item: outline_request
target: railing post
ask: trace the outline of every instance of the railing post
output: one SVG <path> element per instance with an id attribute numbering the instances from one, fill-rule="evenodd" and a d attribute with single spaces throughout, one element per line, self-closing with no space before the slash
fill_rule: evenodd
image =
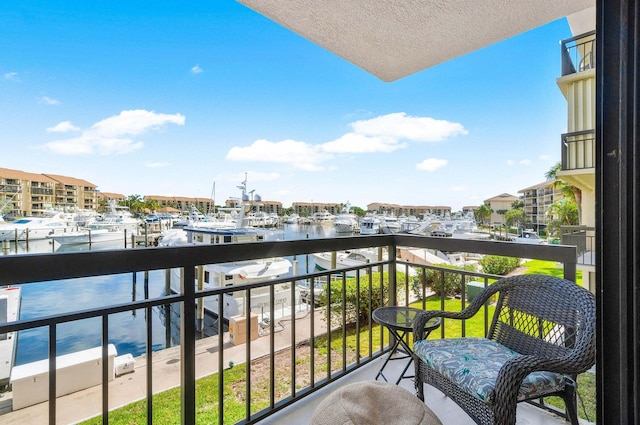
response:
<path id="1" fill-rule="evenodd" d="M 397 293 L 396 270 L 396 247 L 395 243 L 388 246 L 388 259 L 390 262 L 388 268 L 389 290 L 390 291 L 389 300 L 390 305 L 393 306 L 397 305 Z"/>
<path id="2" fill-rule="evenodd" d="M 182 286 L 181 291 L 184 297 L 184 300 L 180 317 L 181 348 L 181 423 L 184 425 L 194 424 L 196 422 L 195 413 L 195 342 L 196 336 L 195 327 L 196 311 L 195 294 L 195 265 L 186 264 L 183 270 Z"/>
<path id="3" fill-rule="evenodd" d="M 577 253 L 577 247 L 574 247 L 576 253 L 573 257 L 571 261 L 565 261 L 563 264 L 563 274 L 564 279 L 569 280 L 576 283 L 576 275 Z"/>

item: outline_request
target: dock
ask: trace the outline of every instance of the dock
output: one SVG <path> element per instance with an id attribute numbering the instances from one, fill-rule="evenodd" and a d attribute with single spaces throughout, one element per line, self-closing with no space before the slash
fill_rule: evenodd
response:
<path id="1" fill-rule="evenodd" d="M 146 370 L 150 361 L 153 368 L 153 394 L 180 386 L 180 345 L 154 352 L 150 360 L 144 355 L 135 358 L 135 372 L 119 376 L 108 382 L 109 392 L 109 411 L 136 401 L 146 398 Z M 102 404 L 102 388 L 100 384 L 89 388 L 68 394 L 57 398 L 56 423 L 78 423 L 101 414 Z M 325 334 L 327 330 L 322 319 L 322 311 L 308 309 L 296 313 L 294 317 L 282 318 L 283 328 L 274 333 L 275 352 L 290 349 L 292 337 L 291 321 L 296 320 L 295 341 L 299 343 L 310 338 L 310 316 L 315 314 L 316 336 Z M 13 392 L 6 392 L 0 400 L 0 422 L 4 425 L 34 425 L 46 422 L 48 417 L 48 402 L 13 410 Z M 219 372 L 217 359 L 220 348 L 218 335 L 196 341 L 196 379 Z M 241 364 L 246 362 L 246 343 L 233 343 L 229 332 L 225 332 L 223 339 L 223 365 Z M 260 332 L 257 339 L 251 341 L 251 360 L 269 358 L 271 347 L 269 333 Z"/>
<path id="2" fill-rule="evenodd" d="M 7 386 L 11 375 L 11 371 L 14 364 L 17 344 L 17 334 L 13 332 L 0 334 L 0 388 Z M 8 323 L 18 320 L 20 312 L 21 294 L 21 287 L 0 287 L 0 324 Z"/>

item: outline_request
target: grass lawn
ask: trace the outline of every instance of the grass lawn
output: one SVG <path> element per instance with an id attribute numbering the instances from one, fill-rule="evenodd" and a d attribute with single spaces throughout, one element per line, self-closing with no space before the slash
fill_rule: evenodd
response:
<path id="1" fill-rule="evenodd" d="M 296 377 L 296 388 L 300 389 L 310 385 L 310 364 L 313 360 L 316 381 L 327 377 L 328 371 L 336 372 L 357 360 L 359 347 L 359 358 L 365 358 L 381 349 L 389 340 L 389 332 L 373 323 L 369 334 L 369 326 L 363 325 L 359 333 L 353 329 L 347 330 L 344 342 L 342 331 L 332 332 L 330 342 L 325 338 L 317 338 L 311 355 L 311 347 L 300 347 L 296 352 Z M 235 423 L 245 418 L 246 364 L 240 364 L 223 372 L 224 386 L 224 423 Z M 218 423 L 218 373 L 196 381 L 196 415 L 198 423 Z M 162 425 L 180 423 L 180 389 L 176 388 L 153 396 L 153 423 Z M 476 316 L 465 321 L 445 320 L 441 328 L 432 332 L 428 339 L 445 337 L 449 338 L 460 337 L 463 333 L 467 336 L 485 336 L 487 324 L 481 311 Z M 264 373 L 264 365 L 258 360 L 251 363 L 251 410 L 253 414 L 269 406 L 270 373 Z M 595 374 L 586 372 L 578 377 L 580 399 L 578 404 L 579 416 L 584 419 L 595 420 Z M 109 424 L 136 424 L 146 422 L 146 399 L 109 412 Z M 275 402 L 289 396 L 291 384 L 290 351 L 276 356 L 283 356 L 276 367 L 276 380 L 273 384 Z M 554 262 L 534 260 L 523 264 L 526 273 L 540 273 L 562 277 L 562 270 Z M 443 308 L 449 311 L 459 311 L 465 306 L 460 299 L 446 299 Z M 442 306 L 439 297 L 431 296 L 425 302 L 425 309 L 440 310 Z M 554 397 L 545 400 L 552 405 L 564 410 L 564 401 Z M 96 425 L 103 422 L 100 416 L 82 423 Z M 492 316 L 495 307 L 487 306 L 487 318 Z M 331 366 L 327 364 L 328 345 L 331 347 Z M 422 308 L 422 301 L 411 304 L 415 307 Z M 578 272 L 578 284 L 582 273 Z M 268 363 L 269 359 L 263 359 L 263 363 Z M 343 364 L 344 357 L 347 364 Z"/>
<path id="2" fill-rule="evenodd" d="M 534 260 L 529 260 L 521 265 L 526 268 L 525 274 L 542 274 L 555 276 L 561 278 L 563 277 L 563 270 L 560 266 L 559 268 L 557 263 L 552 261 Z M 576 283 L 582 286 L 582 271 L 578 270 L 576 272 Z"/>
<path id="3" fill-rule="evenodd" d="M 579 416 L 592 422 L 595 421 L 596 413 L 596 402 L 595 398 L 596 394 L 595 373 L 587 372 L 578 376 L 578 391 L 579 395 L 578 404 L 578 410 Z M 527 268 L 525 274 L 545 274 L 559 277 L 563 277 L 563 271 L 554 261 L 531 260 L 521 265 Z M 557 397 L 551 397 L 546 400 L 549 404 L 564 410 L 564 401 Z M 582 285 L 582 271 L 578 270 L 576 273 L 576 283 Z"/>

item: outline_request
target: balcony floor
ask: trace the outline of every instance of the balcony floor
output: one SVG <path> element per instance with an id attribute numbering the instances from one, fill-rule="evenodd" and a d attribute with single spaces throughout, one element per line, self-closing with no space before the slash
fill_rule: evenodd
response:
<path id="1" fill-rule="evenodd" d="M 350 383 L 373 380 L 385 359 L 378 359 L 354 372 L 264 420 L 258 423 L 261 425 L 298 424 L 309 424 L 312 414 L 321 401 L 336 389 Z M 437 390 L 430 386 L 425 386 L 425 397 L 427 404 L 445 425 L 474 425 L 475 423 L 469 416 L 452 401 Z M 556 425 L 568 423 L 564 419 L 525 403 L 518 403 L 517 420 L 518 425 Z M 390 381 L 395 382 L 405 364 L 404 361 L 388 362 L 385 372 Z M 414 394 L 413 379 L 404 379 L 399 385 Z M 590 423 L 582 420 L 580 422 L 586 424 Z M 412 365 L 408 372 L 412 372 Z"/>

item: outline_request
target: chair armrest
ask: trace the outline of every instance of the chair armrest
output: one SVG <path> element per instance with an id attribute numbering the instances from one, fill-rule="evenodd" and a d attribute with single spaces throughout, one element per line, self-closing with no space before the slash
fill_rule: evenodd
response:
<path id="1" fill-rule="evenodd" d="M 495 399 L 507 404 L 512 403 L 515 405 L 519 387 L 526 376 L 537 371 L 545 371 L 569 375 L 582 373 L 589 369 L 595 360 L 595 347 L 591 352 L 585 353 L 573 351 L 568 355 L 559 357 L 551 358 L 532 355 L 522 355 L 509 359 L 501 368 L 496 379 L 496 383 L 494 395 Z"/>

